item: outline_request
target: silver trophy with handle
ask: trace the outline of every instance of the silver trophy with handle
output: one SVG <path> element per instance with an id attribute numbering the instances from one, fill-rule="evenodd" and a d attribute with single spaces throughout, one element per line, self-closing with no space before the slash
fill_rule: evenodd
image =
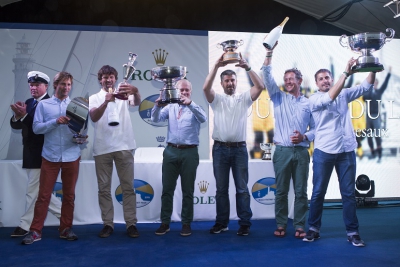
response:
<path id="1" fill-rule="evenodd" d="M 86 142 L 87 136 L 88 127 L 87 126 L 89 110 L 89 101 L 82 97 L 76 97 L 67 105 L 66 115 L 69 119 L 68 126 L 73 134 L 73 142 L 81 144 Z"/>
<path id="2" fill-rule="evenodd" d="M 357 63 L 351 68 L 355 72 L 379 72 L 384 69 L 383 65 L 379 62 L 379 58 L 372 55 L 373 52 L 379 50 L 388 42 L 392 40 L 395 34 L 394 30 L 390 28 L 386 28 L 386 32 L 390 32 L 390 35 L 388 36 L 384 33 L 369 33 L 371 32 L 361 33 L 350 36 L 342 35 L 339 40 L 341 46 L 350 48 L 354 52 L 360 55 L 357 60 Z"/>
<path id="3" fill-rule="evenodd" d="M 175 85 L 177 81 L 186 77 L 186 67 L 182 66 L 167 66 L 165 67 L 156 67 L 151 70 L 152 78 L 157 81 L 164 82 L 164 86 L 161 90 L 161 97 L 160 104 L 173 103 L 181 103 L 180 96 L 180 92 Z"/>
<path id="4" fill-rule="evenodd" d="M 270 143 L 260 143 L 260 147 L 264 152 L 263 157 L 262 155 L 262 160 L 271 160 L 272 158 L 272 145 L 274 144 Z"/>

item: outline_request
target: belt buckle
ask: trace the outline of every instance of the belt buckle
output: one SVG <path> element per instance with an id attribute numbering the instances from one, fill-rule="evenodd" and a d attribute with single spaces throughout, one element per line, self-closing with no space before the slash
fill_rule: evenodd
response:
<path id="1" fill-rule="evenodd" d="M 231 142 L 225 142 L 225 146 L 227 147 L 231 147 Z"/>

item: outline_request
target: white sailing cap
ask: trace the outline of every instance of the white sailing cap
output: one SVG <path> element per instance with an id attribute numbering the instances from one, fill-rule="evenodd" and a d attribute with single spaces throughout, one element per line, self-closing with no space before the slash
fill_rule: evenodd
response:
<path id="1" fill-rule="evenodd" d="M 45 74 L 41 72 L 37 71 L 32 71 L 27 74 L 28 82 L 29 83 L 35 82 L 39 83 L 43 83 L 48 84 L 50 82 L 50 78 Z"/>

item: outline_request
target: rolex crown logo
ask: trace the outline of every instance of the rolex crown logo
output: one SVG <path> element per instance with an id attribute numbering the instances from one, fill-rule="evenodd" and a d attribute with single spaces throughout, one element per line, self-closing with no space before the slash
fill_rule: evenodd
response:
<path id="1" fill-rule="evenodd" d="M 157 136 L 156 139 L 158 142 L 164 142 L 165 141 L 165 137 L 163 136 Z"/>
<path id="2" fill-rule="evenodd" d="M 207 181 L 200 181 L 198 184 L 200 192 L 203 194 L 205 194 L 207 191 L 209 184 Z"/>
<path id="3" fill-rule="evenodd" d="M 152 52 L 153 56 L 157 66 L 162 66 L 164 65 L 168 55 L 168 52 L 164 51 L 166 50 L 159 49 L 154 51 L 156 52 Z"/>

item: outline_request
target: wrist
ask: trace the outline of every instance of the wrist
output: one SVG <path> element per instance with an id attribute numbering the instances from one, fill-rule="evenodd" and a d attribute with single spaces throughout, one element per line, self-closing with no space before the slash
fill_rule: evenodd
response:
<path id="1" fill-rule="evenodd" d="M 248 68 L 245 68 L 246 72 L 249 72 L 251 69 L 250 65 Z"/>
<path id="2" fill-rule="evenodd" d="M 267 51 L 266 56 L 267 58 L 272 57 L 273 53 L 272 51 Z"/>
<path id="3" fill-rule="evenodd" d="M 350 73 L 345 71 L 342 73 L 346 76 L 344 77 L 347 78 L 350 76 Z"/>

